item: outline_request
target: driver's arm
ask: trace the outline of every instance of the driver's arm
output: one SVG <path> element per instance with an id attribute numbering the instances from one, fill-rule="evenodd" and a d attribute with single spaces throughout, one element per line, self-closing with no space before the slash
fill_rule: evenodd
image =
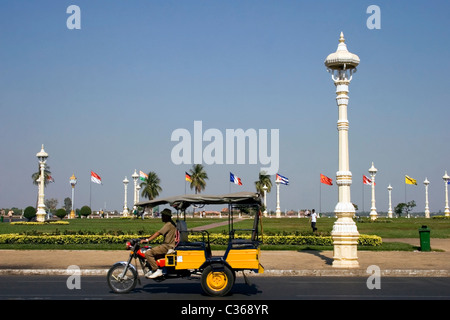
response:
<path id="1" fill-rule="evenodd" d="M 150 237 L 146 239 L 142 239 L 141 242 L 141 243 L 148 242 L 149 242 L 153 240 L 162 234 L 158 231 L 156 232 Z"/>

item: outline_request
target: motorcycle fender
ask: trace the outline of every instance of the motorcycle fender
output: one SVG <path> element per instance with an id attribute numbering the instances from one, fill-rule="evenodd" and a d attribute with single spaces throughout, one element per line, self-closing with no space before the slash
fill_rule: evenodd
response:
<path id="1" fill-rule="evenodd" d="M 224 270 L 225 266 L 232 270 L 232 269 L 226 261 L 214 261 L 208 260 L 199 268 L 203 270 L 204 269 L 208 266 L 211 265 L 211 266 L 215 273 L 216 272 L 220 272 Z"/>
<path id="2" fill-rule="evenodd" d="M 120 265 L 126 266 L 128 262 L 126 261 L 122 261 L 114 263 L 113 267 Z M 135 266 L 134 265 L 130 263 L 128 266 L 129 268 L 133 269 L 136 273 L 137 275 L 137 270 Z"/>

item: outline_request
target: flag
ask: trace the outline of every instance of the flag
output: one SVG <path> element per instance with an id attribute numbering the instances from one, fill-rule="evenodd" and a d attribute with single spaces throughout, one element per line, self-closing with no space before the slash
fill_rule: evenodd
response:
<path id="1" fill-rule="evenodd" d="M 333 185 L 332 180 L 332 179 L 322 174 L 320 174 L 320 179 L 321 183 L 329 185 Z"/>
<path id="2" fill-rule="evenodd" d="M 185 180 L 189 182 L 192 182 L 191 174 L 190 176 L 186 171 L 185 173 Z"/>
<path id="3" fill-rule="evenodd" d="M 97 174 L 95 172 L 91 171 L 91 181 L 98 184 L 102 184 L 101 177 Z"/>
<path id="4" fill-rule="evenodd" d="M 55 182 L 52 176 L 49 175 L 47 178 L 47 182 L 50 183 L 54 182 L 53 183 Z"/>
<path id="5" fill-rule="evenodd" d="M 234 174 L 230 172 L 230 182 L 232 182 L 239 185 L 242 185 L 241 179 L 235 176 L 234 175 Z"/>
<path id="6" fill-rule="evenodd" d="M 405 182 L 406 184 L 417 185 L 417 181 L 414 179 L 406 175 L 405 176 Z"/>
<path id="7" fill-rule="evenodd" d="M 139 175 L 140 180 L 145 181 L 147 178 L 148 180 L 148 175 L 146 174 L 142 171 L 141 172 L 140 170 Z"/>
<path id="8" fill-rule="evenodd" d="M 282 184 L 288 185 L 289 183 L 289 179 L 279 174 L 276 174 L 276 182 L 280 182 Z"/>
<path id="9" fill-rule="evenodd" d="M 369 178 L 364 175 L 363 176 L 363 184 L 366 185 L 371 185 L 372 183 L 372 182 Z"/>

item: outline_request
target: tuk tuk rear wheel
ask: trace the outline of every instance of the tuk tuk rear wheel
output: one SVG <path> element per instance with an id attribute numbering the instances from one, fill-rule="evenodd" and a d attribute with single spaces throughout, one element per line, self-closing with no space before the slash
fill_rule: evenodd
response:
<path id="1" fill-rule="evenodd" d="M 204 270 L 202 274 L 201 284 L 203 289 L 205 293 L 211 296 L 223 296 L 227 294 L 231 289 L 233 285 L 235 280 L 234 273 L 225 265 L 223 271 L 214 271 L 211 266 L 207 266 Z"/>

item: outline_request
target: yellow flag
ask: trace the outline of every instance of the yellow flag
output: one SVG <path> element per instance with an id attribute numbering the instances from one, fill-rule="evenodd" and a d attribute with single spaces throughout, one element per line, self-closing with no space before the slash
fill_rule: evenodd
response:
<path id="1" fill-rule="evenodd" d="M 405 182 L 406 184 L 417 185 L 417 181 L 414 179 L 406 175 L 405 176 Z"/>

